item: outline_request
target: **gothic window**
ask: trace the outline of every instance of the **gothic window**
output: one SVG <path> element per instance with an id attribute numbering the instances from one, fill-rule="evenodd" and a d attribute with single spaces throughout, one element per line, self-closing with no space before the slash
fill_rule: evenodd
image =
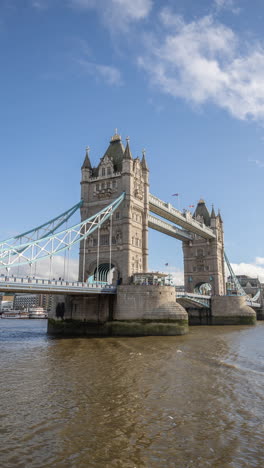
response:
<path id="1" fill-rule="evenodd" d="M 204 254 L 204 252 L 202 248 L 198 248 L 197 251 L 197 256 L 203 256 Z"/>
<path id="2" fill-rule="evenodd" d="M 100 244 L 103 246 L 109 245 L 109 235 L 107 234 L 103 234 L 105 235 L 101 235 L 100 238 Z"/>
<path id="3" fill-rule="evenodd" d="M 96 190 L 99 191 L 99 184 L 96 184 Z"/>
<path id="4" fill-rule="evenodd" d="M 111 184 L 109 180 L 107 183 L 107 188 L 111 188 L 110 187 Z"/>
<path id="5" fill-rule="evenodd" d="M 102 189 L 106 188 L 105 187 L 105 183 L 102 183 Z"/>
<path id="6" fill-rule="evenodd" d="M 117 181 L 115 179 L 113 182 L 113 187 L 117 187 Z"/>
<path id="7" fill-rule="evenodd" d="M 119 220 L 120 218 L 120 213 L 118 210 L 116 213 L 116 219 Z"/>
<path id="8" fill-rule="evenodd" d="M 107 167 L 107 175 L 111 175 L 111 168 L 109 167 Z"/>
<path id="9" fill-rule="evenodd" d="M 112 244 L 115 245 L 116 243 L 116 239 L 114 235 L 112 238 Z"/>
<path id="10" fill-rule="evenodd" d="M 105 176 L 105 168 L 102 168 L 102 176 Z"/>
<path id="11" fill-rule="evenodd" d="M 93 245 L 94 247 L 97 246 L 97 238 L 94 238 L 93 241 Z"/>

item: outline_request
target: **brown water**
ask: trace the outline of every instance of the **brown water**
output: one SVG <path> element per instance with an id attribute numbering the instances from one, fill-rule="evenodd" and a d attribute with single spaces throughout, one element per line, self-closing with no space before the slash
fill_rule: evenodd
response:
<path id="1" fill-rule="evenodd" d="M 46 336 L 46 321 L 1 320 L 0 321 L 0 361 L 1 383 L 0 406 L 0 467 L 35 467 L 150 468 L 173 467 L 264 467 L 264 403 L 264 322 L 254 327 L 192 327 L 188 336 L 180 337 L 114 338 L 102 339 L 51 339 Z"/>

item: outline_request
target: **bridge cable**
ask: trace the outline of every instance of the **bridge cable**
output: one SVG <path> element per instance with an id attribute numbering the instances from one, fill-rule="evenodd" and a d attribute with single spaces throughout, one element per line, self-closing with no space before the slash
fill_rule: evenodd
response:
<path id="1" fill-rule="evenodd" d="M 83 200 L 82 200 L 69 209 L 61 214 L 43 224 L 36 227 L 30 230 L 18 235 L 11 238 L 6 239 L 0 242 L 2 252 L 7 250 L 11 250 L 14 245 L 16 245 L 16 241 L 22 242 L 23 237 L 27 238 L 26 239 L 26 243 L 24 240 L 23 244 L 27 243 L 27 241 L 32 241 L 48 237 L 56 231 L 60 227 L 70 219 L 73 214 L 83 205 Z M 44 229 L 43 235 L 39 236 L 40 229 Z M 37 239 L 34 239 L 34 232 L 37 236 Z M 30 237 L 30 234 L 33 234 L 33 237 Z M 57 220 L 59 223 L 55 224 Z"/>
<path id="2" fill-rule="evenodd" d="M 85 237 L 83 241 L 84 245 L 83 258 L 83 271 L 82 280 L 84 283 L 85 279 L 85 269 L 86 253 L 86 242 L 87 238 Z M 86 233 L 86 223 L 85 225 L 85 235 Z"/>
<path id="3" fill-rule="evenodd" d="M 232 279 L 235 284 L 238 294 L 238 295 L 243 296 L 247 296 L 246 292 L 245 292 L 240 283 L 237 277 L 234 272 L 232 267 L 225 252 L 224 251 L 224 256 L 229 272 Z"/>
<path id="4" fill-rule="evenodd" d="M 65 258 L 69 257 L 69 249 L 89 236 L 97 229 L 99 232 L 101 226 L 111 215 L 115 211 L 125 198 L 125 191 L 118 198 L 104 208 L 99 212 L 79 223 L 71 227 L 50 236 L 46 236 L 37 240 L 22 244 L 17 247 L 12 246 L 8 250 L 4 251 L 2 258 L 0 256 L 0 268 L 6 268 L 15 267 L 32 263 L 40 260 L 58 254 L 63 251 L 66 252 Z M 84 233 L 83 229 L 85 224 L 87 227 Z M 3 245 L 0 244 L 0 248 L 3 252 Z M 69 266 L 69 258 L 67 264 L 67 270 Z M 100 237 L 99 242 L 98 249 L 100 249 Z M 34 253 L 32 255 L 32 249 L 34 249 Z"/>
<path id="5" fill-rule="evenodd" d="M 112 219 L 113 213 L 111 213 L 110 220 L 110 226 L 109 243 L 110 252 L 109 255 L 109 283 L 110 281 L 110 276 L 112 265 L 111 263 L 112 259 Z"/>

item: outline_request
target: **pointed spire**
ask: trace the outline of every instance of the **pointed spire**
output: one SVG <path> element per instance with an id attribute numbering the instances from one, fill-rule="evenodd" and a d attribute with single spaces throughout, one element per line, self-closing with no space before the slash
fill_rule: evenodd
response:
<path id="1" fill-rule="evenodd" d="M 89 147 L 90 146 L 86 147 L 86 153 L 84 161 L 82 166 L 81 169 L 92 169 L 91 163 L 90 162 L 89 153 L 90 149 Z"/>
<path id="2" fill-rule="evenodd" d="M 220 213 L 220 209 L 218 209 L 218 217 L 220 222 L 223 223 L 222 218 Z"/>
<path id="3" fill-rule="evenodd" d="M 123 159 L 127 159 L 131 160 L 133 159 L 132 156 L 130 149 L 129 142 L 129 137 L 127 137 L 126 140 L 127 142 L 125 150 L 123 157 Z"/>
<path id="4" fill-rule="evenodd" d="M 210 226 L 210 215 L 206 206 L 204 199 L 201 198 L 198 203 L 195 211 L 193 215 L 193 218 L 195 218 L 199 216 L 203 218 L 203 221 L 206 226 Z"/>
<path id="5" fill-rule="evenodd" d="M 113 142 L 117 141 L 121 141 L 121 135 L 119 134 L 118 133 L 117 127 L 115 130 L 115 133 L 112 137 L 110 143 Z"/>
<path id="6" fill-rule="evenodd" d="M 145 157 L 146 151 L 144 148 L 142 151 L 142 158 L 141 162 L 142 168 L 148 170 L 148 168 Z"/>
<path id="7" fill-rule="evenodd" d="M 216 218 L 215 210 L 214 209 L 214 205 L 212 205 L 211 218 Z"/>

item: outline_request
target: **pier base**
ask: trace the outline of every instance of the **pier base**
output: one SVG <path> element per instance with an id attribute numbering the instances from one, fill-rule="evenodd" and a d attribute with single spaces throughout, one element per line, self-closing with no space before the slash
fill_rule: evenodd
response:
<path id="1" fill-rule="evenodd" d="M 246 302 L 246 298 L 242 296 L 213 296 L 211 300 L 211 325 L 256 325 L 256 313 L 251 307 L 247 306 Z"/>
<path id="2" fill-rule="evenodd" d="M 58 297 L 48 321 L 48 333 L 55 335 L 68 336 L 140 336 L 182 335 L 188 332 L 188 315 L 184 308 L 176 302 L 175 289 L 170 286 L 141 286 L 130 285 L 118 287 L 117 295 L 101 295 L 84 297 L 78 296 L 62 296 Z"/>

